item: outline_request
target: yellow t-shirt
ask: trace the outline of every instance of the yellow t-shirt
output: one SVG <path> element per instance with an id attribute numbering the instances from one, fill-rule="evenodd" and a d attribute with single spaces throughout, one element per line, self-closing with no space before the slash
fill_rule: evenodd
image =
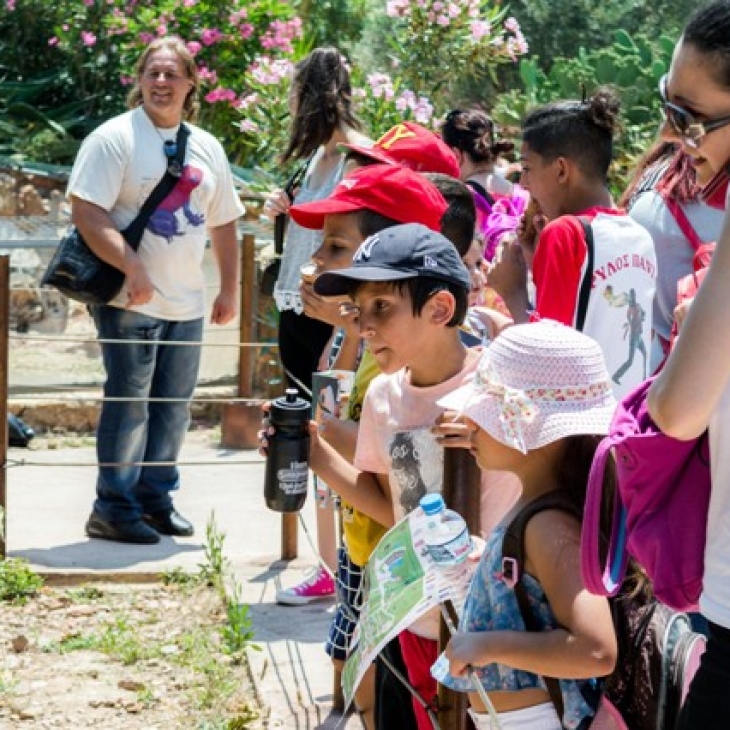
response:
<path id="1" fill-rule="evenodd" d="M 342 501 L 341 506 L 344 536 L 349 556 L 353 563 L 359 566 L 364 566 L 378 543 L 387 530 L 379 523 Z M 355 375 L 347 407 L 347 419 L 352 421 L 359 422 L 364 398 L 371 381 L 379 374 L 380 370 L 374 357 L 366 347 Z"/>

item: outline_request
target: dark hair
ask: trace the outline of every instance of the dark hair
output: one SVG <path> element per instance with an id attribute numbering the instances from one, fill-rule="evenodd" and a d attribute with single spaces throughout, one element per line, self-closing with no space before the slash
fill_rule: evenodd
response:
<path id="1" fill-rule="evenodd" d="M 567 493 L 578 515 L 583 515 L 585 506 L 587 488 L 589 476 L 595 453 L 602 436 L 586 435 L 577 435 L 566 438 L 561 460 L 555 476 L 561 490 Z M 607 463 L 602 494 L 600 529 L 600 542 L 602 557 L 605 561 L 611 535 L 616 493 L 616 474 L 614 461 L 609 459 Z M 643 594 L 647 597 L 651 596 L 651 586 L 646 575 L 631 558 L 627 570 L 627 589 L 631 595 Z"/>
<path id="2" fill-rule="evenodd" d="M 448 207 L 441 219 L 440 232 L 452 242 L 461 257 L 465 256 L 468 252 L 475 235 L 476 217 L 476 208 L 471 188 L 463 182 L 443 173 L 423 173 L 426 178 L 433 183 L 447 202 Z"/>
<path id="3" fill-rule="evenodd" d="M 345 153 L 345 163 L 354 162 L 358 167 L 365 167 L 379 164 L 383 164 L 382 161 L 376 159 L 371 156 L 362 153 L 351 149 Z"/>
<path id="4" fill-rule="evenodd" d="M 574 162 L 585 174 L 606 180 L 613 154 L 613 135 L 617 131 L 620 102 L 615 92 L 605 86 L 595 90 L 587 101 L 559 101 L 545 105 L 529 113 L 522 125 L 522 140 L 537 154 L 549 161 L 564 157 Z"/>
<path id="5" fill-rule="evenodd" d="M 357 222 L 358 229 L 363 238 L 366 238 L 392 226 L 399 225 L 401 222 L 383 215 L 373 210 L 365 208 L 355 212 L 358 217 Z"/>
<path id="6" fill-rule="evenodd" d="M 730 88 L 730 0 L 715 0 L 696 11 L 690 18 L 682 34 L 682 42 L 695 47 L 700 53 L 711 57 L 712 74 L 717 83 L 723 87 Z"/>
<path id="7" fill-rule="evenodd" d="M 496 131 L 494 123 L 490 116 L 484 111 L 478 108 L 463 110 L 456 109 L 449 112 L 441 129 L 441 135 L 444 142 L 450 147 L 458 149 L 468 155 L 473 162 L 493 163 L 500 154 L 510 152 L 514 147 L 513 143 L 496 139 Z"/>
<path id="8" fill-rule="evenodd" d="M 680 204 L 690 203 L 699 199 L 701 190 L 696 181 L 696 171 L 689 157 L 677 144 L 660 139 L 642 156 L 633 172 L 628 185 L 618 203 L 619 207 L 630 209 L 642 193 L 662 187 L 665 194 Z"/>
<path id="9" fill-rule="evenodd" d="M 413 317 L 420 317 L 422 311 L 427 302 L 437 293 L 441 291 L 447 291 L 451 293 L 455 301 L 454 313 L 446 326 L 452 328 L 460 326 L 466 317 L 468 306 L 468 290 L 464 287 L 428 276 L 415 276 L 411 278 L 385 282 L 392 290 L 402 295 L 407 294 L 411 299 Z M 348 291 L 349 296 L 354 297 L 361 288 L 369 282 L 350 280 Z"/>
<path id="10" fill-rule="evenodd" d="M 183 118 L 187 121 L 195 121 L 199 108 L 199 101 L 200 79 L 194 57 L 185 44 L 180 38 L 172 36 L 154 39 L 145 49 L 136 64 L 136 72 L 134 84 L 127 97 L 127 107 L 133 109 L 144 104 L 140 84 L 141 78 L 145 70 L 150 56 L 154 53 L 161 50 L 170 50 L 178 56 L 184 68 L 187 77 L 194 83 L 186 97 L 183 108 Z"/>
<path id="11" fill-rule="evenodd" d="M 335 47 L 321 47 L 313 50 L 303 59 L 296 64 L 292 84 L 292 91 L 296 99 L 296 109 L 291 124 L 289 144 L 282 156 L 282 161 L 304 158 L 329 141 L 337 128 L 343 123 L 358 130 L 361 126 L 352 109 L 352 94 L 349 71 L 344 58 Z"/>

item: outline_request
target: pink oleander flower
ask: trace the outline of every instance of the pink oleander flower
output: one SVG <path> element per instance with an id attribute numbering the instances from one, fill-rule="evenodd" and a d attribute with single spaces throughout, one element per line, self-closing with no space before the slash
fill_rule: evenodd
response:
<path id="1" fill-rule="evenodd" d="M 97 38 L 95 34 L 89 31 L 81 31 L 81 39 L 84 46 L 90 47 L 95 45 L 97 41 Z"/>
<path id="2" fill-rule="evenodd" d="M 519 36 L 515 36 L 508 39 L 506 45 L 508 54 L 511 60 L 515 61 L 519 55 L 524 55 L 528 50 L 528 45 L 526 40 L 520 32 Z"/>
<path id="3" fill-rule="evenodd" d="M 243 133 L 254 133 L 259 131 L 258 125 L 252 120 L 245 119 L 240 122 L 240 131 Z"/>
<path id="4" fill-rule="evenodd" d="M 248 18 L 248 13 L 246 9 L 242 8 L 230 14 L 229 19 L 229 23 L 232 25 L 238 25 L 243 20 Z"/>
<path id="5" fill-rule="evenodd" d="M 57 36 L 52 36 L 54 37 L 49 38 L 48 43 L 49 46 L 53 47 L 59 44 L 59 40 Z"/>
<path id="6" fill-rule="evenodd" d="M 520 33 L 520 27 L 518 21 L 513 17 L 509 17 L 504 23 L 504 27 L 509 31 L 515 34 Z"/>
<path id="7" fill-rule="evenodd" d="M 221 87 L 219 87 L 209 92 L 205 97 L 205 101 L 209 103 L 226 102 L 234 102 L 238 98 L 233 90 Z"/>
<path id="8" fill-rule="evenodd" d="M 259 103 L 260 99 L 259 95 L 254 92 L 240 98 L 238 102 L 238 108 L 241 110 L 246 110 L 255 105 Z"/>
<path id="9" fill-rule="evenodd" d="M 194 56 L 200 52 L 202 48 L 202 44 L 196 41 L 190 41 L 186 43 L 186 46 L 191 55 Z"/>
<path id="10" fill-rule="evenodd" d="M 204 29 L 200 37 L 202 44 L 206 46 L 210 46 L 220 41 L 224 37 L 220 30 L 214 28 L 212 29 Z"/>
<path id="11" fill-rule="evenodd" d="M 387 74 L 377 73 L 367 75 L 367 81 L 372 91 L 373 98 L 383 98 L 387 100 L 391 100 L 395 94 L 391 78 Z"/>
<path id="12" fill-rule="evenodd" d="M 460 16 L 462 10 L 460 6 L 455 3 L 451 2 L 448 7 L 448 14 L 451 18 L 455 18 Z"/>
<path id="13" fill-rule="evenodd" d="M 253 35 L 255 28 L 251 23 L 244 23 L 239 26 L 239 33 L 243 40 L 248 40 Z"/>
<path id="14" fill-rule="evenodd" d="M 207 66 L 203 65 L 198 68 L 198 73 L 199 77 L 203 82 L 208 83 L 212 85 L 217 83 L 218 78 L 216 70 L 210 70 Z"/>
<path id="15" fill-rule="evenodd" d="M 198 0 L 184 0 L 183 5 L 185 7 L 193 7 L 197 4 Z"/>
<path id="16" fill-rule="evenodd" d="M 120 83 L 124 86 L 129 86 L 133 84 L 135 80 L 133 76 L 125 75 L 121 75 L 120 78 Z"/>
<path id="17" fill-rule="evenodd" d="M 94 0 L 84 0 L 84 5 L 88 7 L 93 6 L 94 4 Z"/>
<path id="18" fill-rule="evenodd" d="M 414 107 L 416 103 L 416 98 L 414 93 L 406 88 L 395 101 L 396 109 L 400 112 L 404 112 Z"/>
<path id="19" fill-rule="evenodd" d="M 488 36 L 491 31 L 491 26 L 489 22 L 480 20 L 475 20 L 470 23 L 471 36 L 474 41 L 478 41 L 487 36 Z"/>
<path id="20" fill-rule="evenodd" d="M 442 14 L 437 16 L 437 21 L 436 19 L 437 24 L 443 27 L 451 25 L 450 24 L 451 20 L 449 16 L 445 14 Z"/>
<path id="21" fill-rule="evenodd" d="M 273 60 L 267 56 L 260 56 L 253 62 L 249 68 L 249 72 L 256 81 L 264 85 L 278 85 L 281 81 L 290 77 L 293 70 L 293 66 L 292 62 L 286 59 L 281 59 Z"/>
<path id="22" fill-rule="evenodd" d="M 157 28 L 157 34 L 160 38 L 161 37 L 165 36 L 167 33 L 167 25 L 160 23 Z"/>
<path id="23" fill-rule="evenodd" d="M 403 17 L 409 15 L 411 11 L 410 7 L 409 0 L 388 0 L 386 7 L 386 14 L 390 17 Z"/>
<path id="24" fill-rule="evenodd" d="M 138 34 L 139 41 L 146 45 L 150 43 L 154 40 L 154 36 L 150 33 L 146 32 L 142 32 Z"/>
<path id="25" fill-rule="evenodd" d="M 427 97 L 421 96 L 413 108 L 414 116 L 415 121 L 421 124 L 428 124 L 434 113 L 434 108 Z"/>
<path id="26" fill-rule="evenodd" d="M 16 0 L 6 0 L 5 6 L 8 11 L 12 11 L 15 10 Z"/>
<path id="27" fill-rule="evenodd" d="M 266 32 L 261 36 L 260 41 L 262 48 L 269 50 L 280 50 L 286 53 L 293 53 L 293 48 L 292 41 L 302 36 L 302 27 L 300 18 L 296 17 L 289 21 L 284 21 L 276 20 L 272 21 Z"/>
<path id="28" fill-rule="evenodd" d="M 440 13 L 444 8 L 444 3 L 439 0 L 438 0 L 432 4 L 432 10 L 437 13 Z"/>

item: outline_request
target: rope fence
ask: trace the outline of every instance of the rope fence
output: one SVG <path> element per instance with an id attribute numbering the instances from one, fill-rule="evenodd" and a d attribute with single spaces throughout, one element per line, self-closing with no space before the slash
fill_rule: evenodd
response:
<path id="1" fill-rule="evenodd" d="M 238 331 L 238 342 L 196 341 L 124 340 L 101 338 L 76 334 L 64 335 L 21 332 L 10 332 L 10 264 L 8 255 L 0 256 L 0 390 L 4 412 L 0 412 L 0 436 L 3 440 L 2 462 L 0 470 L 0 560 L 6 556 L 7 493 L 6 470 L 24 467 L 81 467 L 97 468 L 229 466 L 233 464 L 250 465 L 252 461 L 243 459 L 199 459 L 170 462 L 100 462 L 96 460 L 50 461 L 29 457 L 8 459 L 8 405 L 21 402 L 30 404 L 51 401 L 62 406 L 74 404 L 101 405 L 106 402 L 154 403 L 219 404 L 221 408 L 221 447 L 225 449 L 256 448 L 255 436 L 260 418 L 260 407 L 269 399 L 253 396 L 254 380 L 252 353 L 256 350 L 278 351 L 278 342 L 260 341 L 255 337 L 261 320 L 257 315 L 258 273 L 255 257 L 256 243 L 253 234 L 245 233 L 241 239 L 240 252 L 241 262 L 239 327 L 216 328 L 216 335 Z M 130 397 L 105 396 L 99 393 L 101 385 L 51 386 L 42 390 L 35 386 L 26 389 L 32 392 L 9 392 L 9 349 L 12 342 L 14 346 L 34 343 L 95 345 L 140 345 L 211 348 L 218 350 L 225 348 L 239 351 L 237 393 L 229 395 L 194 394 L 192 398 Z M 282 515 L 282 559 L 297 558 L 297 522 Z"/>

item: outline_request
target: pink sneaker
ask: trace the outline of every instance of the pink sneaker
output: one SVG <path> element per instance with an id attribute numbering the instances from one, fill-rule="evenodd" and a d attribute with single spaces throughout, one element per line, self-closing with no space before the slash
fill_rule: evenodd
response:
<path id="1" fill-rule="evenodd" d="M 324 567 L 320 566 L 305 580 L 299 584 L 287 589 L 278 590 L 276 594 L 276 602 L 283 605 L 302 605 L 307 604 L 313 601 L 334 596 L 335 592 L 335 585 L 333 579 Z"/>

